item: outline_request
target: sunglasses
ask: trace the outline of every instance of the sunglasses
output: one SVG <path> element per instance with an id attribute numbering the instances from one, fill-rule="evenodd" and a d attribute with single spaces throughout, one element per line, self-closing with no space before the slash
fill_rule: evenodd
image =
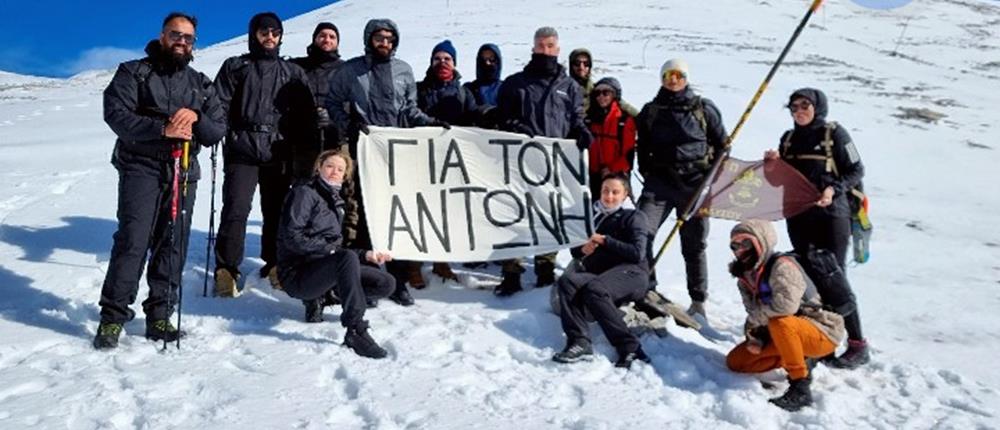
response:
<path id="1" fill-rule="evenodd" d="M 790 103 L 787 107 L 792 112 L 796 112 L 801 110 L 804 111 L 809 109 L 813 104 L 808 101 L 804 100 L 799 102 L 794 103 Z"/>
<path id="2" fill-rule="evenodd" d="M 257 32 L 258 35 L 264 36 L 268 36 L 268 35 L 272 37 L 277 38 L 281 37 L 283 33 L 281 29 L 268 28 L 264 29 L 259 29 Z"/>
<path id="3" fill-rule="evenodd" d="M 615 94 L 613 90 L 603 89 L 601 90 L 595 90 L 593 91 L 595 95 L 600 96 L 614 96 L 614 93 Z"/>
<path id="4" fill-rule="evenodd" d="M 730 242 L 730 248 L 733 252 L 745 249 L 749 249 L 753 247 L 753 243 L 748 239 L 739 240 Z"/>
<path id="5" fill-rule="evenodd" d="M 683 72 L 679 70 L 670 70 L 665 73 L 664 73 L 663 77 L 664 79 L 671 78 L 678 79 L 676 80 L 686 79 L 686 74 Z"/>
<path id="6" fill-rule="evenodd" d="M 572 67 L 573 66 L 585 66 L 589 68 L 591 67 L 591 63 L 589 61 L 583 60 L 576 60 L 571 62 Z"/>
<path id="7" fill-rule="evenodd" d="M 376 43 L 383 43 L 394 44 L 395 42 L 395 37 L 390 35 L 390 36 L 383 35 L 379 34 L 372 36 L 372 40 Z"/>
<path id="8" fill-rule="evenodd" d="M 189 45 L 193 45 L 197 39 L 193 34 L 188 34 L 177 31 L 171 31 L 167 34 L 169 41 L 176 43 L 182 41 L 182 40 Z"/>

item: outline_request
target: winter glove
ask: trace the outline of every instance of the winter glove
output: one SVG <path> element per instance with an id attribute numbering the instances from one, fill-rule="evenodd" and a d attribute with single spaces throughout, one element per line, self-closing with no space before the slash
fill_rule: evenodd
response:
<path id="1" fill-rule="evenodd" d="M 527 135 L 531 138 L 535 137 L 534 133 L 532 129 L 526 125 L 516 120 L 513 120 L 508 123 L 507 129 L 513 132 Z"/>
<path id="2" fill-rule="evenodd" d="M 591 134 L 588 130 L 582 130 L 576 139 L 576 146 L 582 151 L 588 149 L 591 144 L 593 140 L 593 136 Z"/>
<path id="3" fill-rule="evenodd" d="M 325 108 L 320 107 L 316 109 L 317 118 L 316 119 L 316 124 L 317 128 L 322 129 L 330 127 L 331 123 L 331 119 L 328 112 Z"/>
<path id="4" fill-rule="evenodd" d="M 451 130 L 451 125 L 447 122 L 439 119 L 435 119 L 429 124 L 432 126 L 436 126 L 441 127 L 447 130 Z"/>

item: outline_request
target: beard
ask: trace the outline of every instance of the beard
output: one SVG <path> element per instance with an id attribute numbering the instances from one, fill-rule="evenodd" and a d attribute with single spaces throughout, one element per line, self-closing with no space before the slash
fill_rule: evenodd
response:
<path id="1" fill-rule="evenodd" d="M 185 49 L 176 50 L 171 46 L 163 50 L 163 58 L 180 68 L 186 67 L 194 58 L 193 55 L 193 50 L 189 48 Z"/>

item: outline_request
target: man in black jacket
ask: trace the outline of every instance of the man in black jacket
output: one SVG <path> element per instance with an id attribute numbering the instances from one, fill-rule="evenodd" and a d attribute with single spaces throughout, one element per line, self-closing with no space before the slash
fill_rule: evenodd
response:
<path id="1" fill-rule="evenodd" d="M 426 115 L 417 106 L 416 82 L 410 65 L 394 56 L 401 40 L 398 26 L 390 19 L 372 19 L 366 25 L 364 32 L 365 54 L 348 60 L 332 78 L 326 107 L 333 122 L 340 130 L 345 130 L 352 157 L 357 158 L 356 148 L 358 132 L 367 132 L 368 125 L 405 128 L 420 126 L 436 126 L 451 127 L 447 123 Z M 420 264 L 406 261 L 394 261 L 389 266 L 391 273 L 399 278 L 398 289 L 388 298 L 404 306 L 413 305 L 413 300 L 405 285 L 408 281 L 412 287 L 422 288 L 425 284 L 420 269 Z M 353 248 L 367 249 L 372 247 L 364 214 L 364 206 L 359 188 L 355 194 L 359 201 L 358 214 L 347 214 L 346 227 L 356 229 L 359 236 L 348 244 Z"/>
<path id="2" fill-rule="evenodd" d="M 638 169 L 646 180 L 638 203 L 639 210 L 645 213 L 649 221 L 651 237 L 655 237 L 657 231 L 672 210 L 682 211 L 706 176 L 715 155 L 724 152 L 726 133 L 719 110 L 711 101 L 696 94 L 688 85 L 689 67 L 683 60 L 673 59 L 666 62 L 661 69 L 661 88 L 655 98 L 644 106 L 636 120 L 637 132 L 636 152 L 638 160 Z M 705 315 L 704 303 L 707 297 L 707 263 L 706 254 L 709 219 L 696 216 L 687 221 L 680 229 L 681 251 L 686 264 L 687 286 L 692 303 L 687 313 Z M 655 278 L 655 268 L 650 268 L 651 276 Z"/>
<path id="3" fill-rule="evenodd" d="M 575 139 L 579 148 L 586 149 L 592 141 L 592 137 L 584 122 L 582 90 L 576 82 L 568 76 L 565 68 L 558 63 L 559 47 L 558 33 L 552 27 L 542 27 L 535 31 L 532 59 L 521 71 L 507 78 L 500 88 L 497 110 L 500 129 L 528 135 Z M 493 292 L 499 296 L 508 296 L 522 290 L 520 276 L 524 271 L 520 259 L 503 262 L 503 279 Z M 542 287 L 555 283 L 555 253 L 535 256 L 536 286 Z"/>
<path id="4" fill-rule="evenodd" d="M 200 171 L 196 156 L 200 145 L 209 146 L 219 141 L 224 133 L 224 113 L 208 78 L 190 67 L 197 20 L 193 16 L 172 12 L 164 19 L 159 39 L 150 41 L 146 47 L 147 57 L 121 64 L 104 93 L 104 119 L 118 137 L 111 162 L 119 172 L 118 223 L 107 274 L 101 292 L 101 321 L 93 344 L 97 349 L 116 348 L 124 323 L 132 319 L 135 313 L 128 307 L 136 300 L 138 285 L 148 251 L 152 255 L 147 274 L 150 296 L 142 303 L 146 318 L 146 338 L 173 341 L 183 334 L 170 324 L 169 318 L 177 301 L 177 289 L 186 256 L 186 247 Z M 174 152 L 185 140 L 190 142 L 190 162 L 187 183 L 177 187 L 187 187 L 184 208 L 178 208 L 177 215 L 186 214 L 186 218 L 171 221 L 174 186 Z"/>
<path id="5" fill-rule="evenodd" d="M 306 178 L 312 176 L 315 159 L 322 150 L 338 148 L 341 143 L 340 131 L 333 124 L 324 106 L 329 92 L 329 84 L 332 77 L 344 62 L 339 53 L 340 30 L 333 24 L 328 22 L 321 22 L 315 27 L 312 38 L 312 42 L 307 48 L 307 56 L 289 60 L 300 66 L 305 71 L 310 89 L 313 95 L 316 107 L 316 131 L 312 133 L 309 140 L 294 147 L 292 157 L 293 175 L 298 178 Z"/>
<path id="6" fill-rule="evenodd" d="M 272 12 L 256 14 L 250 21 L 248 39 L 249 53 L 227 59 L 220 68 L 214 84 L 228 117 L 228 133 L 224 150 L 223 204 L 216 248 L 215 288 L 218 297 L 234 297 L 238 295 L 237 287 L 244 251 L 246 228 L 254 191 L 259 182 L 263 221 L 261 243 L 261 256 L 265 263 L 260 272 L 260 277 L 267 277 L 273 286 L 279 286 L 275 269 L 275 237 L 282 203 L 290 184 L 289 160 L 291 147 L 308 140 L 316 117 L 314 103 L 304 71 L 298 66 L 278 57 L 283 29 L 280 19 Z"/>

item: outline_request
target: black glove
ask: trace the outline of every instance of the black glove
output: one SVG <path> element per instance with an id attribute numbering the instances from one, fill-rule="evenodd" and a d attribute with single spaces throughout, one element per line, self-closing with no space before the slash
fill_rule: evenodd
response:
<path id="1" fill-rule="evenodd" d="M 317 128 L 322 129 L 327 128 L 332 124 L 328 111 L 324 108 L 321 107 L 316 109 L 316 124 Z"/>
<path id="2" fill-rule="evenodd" d="M 429 124 L 432 126 L 436 126 L 441 127 L 447 130 L 451 130 L 451 125 L 447 122 L 439 119 L 435 119 Z"/>
<path id="3" fill-rule="evenodd" d="M 362 122 L 358 122 L 357 125 L 359 131 L 367 135 L 370 134 L 370 130 L 368 126 L 368 124 Z"/>
<path id="4" fill-rule="evenodd" d="M 591 144 L 593 140 L 593 136 L 591 134 L 588 130 L 582 130 L 579 134 L 576 139 L 576 146 L 582 151 L 588 149 Z"/>
<path id="5" fill-rule="evenodd" d="M 526 125 L 518 121 L 511 121 L 507 128 L 513 132 L 527 135 L 531 138 L 535 137 L 534 133 L 532 129 Z"/>

